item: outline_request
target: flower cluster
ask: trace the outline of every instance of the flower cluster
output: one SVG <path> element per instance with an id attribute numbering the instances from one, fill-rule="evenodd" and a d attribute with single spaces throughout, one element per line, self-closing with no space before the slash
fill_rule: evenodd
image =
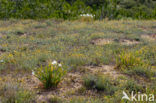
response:
<path id="1" fill-rule="evenodd" d="M 58 65 L 58 67 L 62 67 L 62 64 L 57 62 L 55 59 L 54 61 L 52 61 L 51 65 L 56 66 Z M 32 71 L 32 75 L 35 75 L 35 71 L 33 69 Z M 1 61 L 0 60 L 0 62 L 1 62 Z M 43 72 L 43 71 L 42 70 L 42 72 Z"/>
<path id="2" fill-rule="evenodd" d="M 79 16 L 86 17 L 91 17 L 91 18 L 95 17 L 95 15 L 89 14 L 82 14 Z"/>
<path id="3" fill-rule="evenodd" d="M 58 64 L 56 60 L 55 60 L 50 64 L 54 65 L 58 65 L 60 67 L 62 67 L 62 64 L 60 63 Z"/>
<path id="4" fill-rule="evenodd" d="M 3 63 L 4 61 L 5 60 L 0 60 L 0 63 Z"/>
<path id="5" fill-rule="evenodd" d="M 66 72 L 65 69 L 62 68 L 62 64 L 61 64 L 54 60 L 54 61 L 47 66 L 38 68 L 34 71 L 32 71 L 32 75 L 36 76 L 43 84 L 44 87 L 46 88 L 57 87 L 58 84 L 62 79 Z"/>

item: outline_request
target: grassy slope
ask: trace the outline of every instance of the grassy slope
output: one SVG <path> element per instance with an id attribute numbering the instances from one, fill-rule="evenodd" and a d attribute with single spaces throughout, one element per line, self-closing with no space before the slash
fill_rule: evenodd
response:
<path id="1" fill-rule="evenodd" d="M 18 77 L 22 79 L 22 75 L 26 75 L 30 78 L 31 74 L 30 71 L 35 68 L 41 65 L 46 65 L 47 62 L 54 60 L 61 61 L 65 67 L 69 69 L 69 71 L 74 69 L 79 70 L 80 67 L 85 66 L 92 66 L 111 65 L 115 66 L 116 57 L 120 52 L 121 50 L 128 51 L 132 51 L 139 50 L 146 47 L 148 51 L 152 50 L 155 52 L 156 43 L 154 37 L 152 37 L 156 35 L 156 20 L 146 21 L 132 21 L 134 20 L 126 21 L 127 20 L 121 21 L 98 21 L 90 22 L 70 21 L 66 21 L 44 20 L 40 21 L 26 20 L 11 20 L 7 21 L 0 21 L 0 60 L 2 60 L 0 64 L 1 75 L 0 80 L 1 83 L 5 84 L 7 82 L 2 82 L 3 78 L 8 81 L 4 76 L 9 76 L 15 73 L 16 77 L 11 79 L 17 78 L 17 74 L 21 75 Z M 151 58 L 147 59 L 147 60 L 154 69 L 156 65 L 155 57 Z M 103 43 L 97 46 L 95 41 L 99 42 L 101 38 L 103 41 L 108 40 L 112 43 Z M 115 93 L 112 98 L 108 98 L 105 100 L 112 101 L 115 99 Z M 105 99 L 102 97 L 96 97 L 94 98 Z M 147 81 L 152 85 L 154 85 L 154 83 Z M 79 96 L 86 97 L 80 93 Z M 127 42 L 137 42 L 139 43 L 128 43 Z M 66 92 L 65 96 L 69 95 Z M 91 96 L 89 94 L 87 98 Z M 28 83 L 24 85 L 29 85 Z M 149 35 L 152 35 L 151 38 Z M 99 93 L 95 93 L 96 95 Z M 69 98 L 73 96 L 69 96 Z M 118 93 L 119 91 L 115 92 Z"/>

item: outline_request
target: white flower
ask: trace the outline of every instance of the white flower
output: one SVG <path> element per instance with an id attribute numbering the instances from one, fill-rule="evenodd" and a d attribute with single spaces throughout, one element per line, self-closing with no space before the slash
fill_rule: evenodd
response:
<path id="1" fill-rule="evenodd" d="M 57 61 L 54 60 L 52 63 L 52 65 L 57 65 Z"/>
<path id="2" fill-rule="evenodd" d="M 58 64 L 59 67 L 62 67 L 62 64 Z"/>
<path id="3" fill-rule="evenodd" d="M 92 18 L 96 15 L 88 14 L 80 14 L 80 16 L 87 17 L 91 17 Z"/>
<path id="4" fill-rule="evenodd" d="M 5 60 L 0 60 L 1 63 L 5 62 L 3 61 Z"/>
<path id="5" fill-rule="evenodd" d="M 32 75 L 35 75 L 35 73 L 32 69 Z"/>
<path id="6" fill-rule="evenodd" d="M 86 16 L 90 16 L 90 14 L 86 14 Z"/>

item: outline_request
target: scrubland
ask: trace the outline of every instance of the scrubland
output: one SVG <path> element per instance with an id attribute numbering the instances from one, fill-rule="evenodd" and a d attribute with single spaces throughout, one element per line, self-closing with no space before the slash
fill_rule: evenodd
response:
<path id="1" fill-rule="evenodd" d="M 85 20 L 85 19 L 73 21 L 51 20 L 17 20 L 11 19 L 7 21 L 0 21 L 0 102 L 9 103 L 124 103 L 127 101 L 121 99 L 123 90 L 130 95 L 131 91 L 152 94 L 156 94 L 156 20 L 113 20 L 109 21 L 107 20 L 99 21 Z M 62 77 L 60 78 L 55 78 L 51 84 L 55 86 L 51 88 L 45 86 L 44 83 L 49 83 L 48 79 L 43 79 L 44 75 L 41 69 L 48 68 L 53 68 L 52 70 L 59 69 L 52 66 L 47 67 L 54 59 L 62 65 L 60 70 L 57 71 L 55 75 Z M 43 72 L 48 74 L 50 72 Z"/>

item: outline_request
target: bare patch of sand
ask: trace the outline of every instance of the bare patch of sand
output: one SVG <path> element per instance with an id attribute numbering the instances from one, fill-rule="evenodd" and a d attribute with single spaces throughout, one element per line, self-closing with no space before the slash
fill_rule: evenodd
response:
<path id="1" fill-rule="evenodd" d="M 103 45 L 110 44 L 114 41 L 112 39 L 108 39 L 104 38 L 105 39 L 100 38 L 100 39 L 93 40 L 92 43 L 96 45 Z"/>
<path id="2" fill-rule="evenodd" d="M 156 34 L 149 34 L 151 35 L 146 34 L 144 35 L 142 35 L 141 38 L 151 41 L 151 40 L 154 41 L 156 40 Z"/>
<path id="3" fill-rule="evenodd" d="M 90 43 L 97 45 L 103 45 L 110 44 L 116 41 L 112 39 L 97 39 L 95 40 L 94 40 Z M 119 39 L 118 42 L 123 45 L 133 45 L 141 43 L 140 42 L 135 40 L 125 39 Z"/>
<path id="4" fill-rule="evenodd" d="M 123 76 L 123 74 L 121 74 L 118 70 L 117 72 L 114 68 L 114 66 L 110 65 L 105 65 L 98 67 L 90 66 L 86 67 L 90 72 L 94 74 L 94 73 L 98 73 L 106 75 L 110 75 L 110 76 L 115 78 L 121 76 Z"/>
<path id="5" fill-rule="evenodd" d="M 133 45 L 141 43 L 140 42 L 135 40 L 123 39 L 122 38 L 119 42 L 123 45 Z"/>

